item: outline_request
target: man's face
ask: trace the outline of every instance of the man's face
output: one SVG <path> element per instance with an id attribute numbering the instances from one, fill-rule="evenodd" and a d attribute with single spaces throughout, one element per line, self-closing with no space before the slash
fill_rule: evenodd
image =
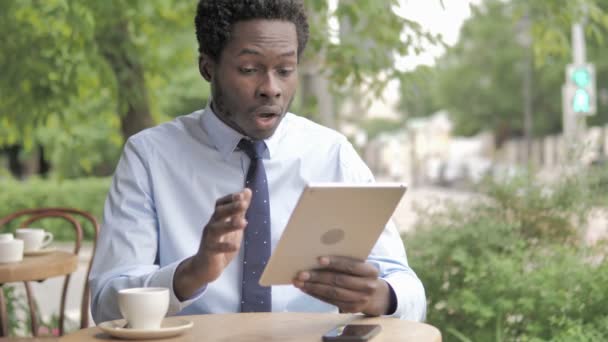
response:
<path id="1" fill-rule="evenodd" d="M 202 57 L 201 68 L 204 77 L 211 81 L 213 109 L 220 119 L 239 132 L 254 139 L 265 139 L 272 136 L 288 109 L 294 96 L 297 84 L 297 36 L 295 24 L 287 21 L 269 20 L 260 19 L 238 22 L 233 27 L 232 36 L 222 52 L 217 63 Z M 204 68 L 208 68 L 208 75 L 205 75 Z"/>

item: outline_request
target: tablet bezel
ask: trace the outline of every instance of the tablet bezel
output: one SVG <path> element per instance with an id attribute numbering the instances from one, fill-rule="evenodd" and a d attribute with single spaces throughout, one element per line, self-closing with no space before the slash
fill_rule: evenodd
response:
<path id="1" fill-rule="evenodd" d="M 312 183 L 304 188 L 288 222 L 264 270 L 259 282 L 263 286 L 291 284 L 297 272 L 318 267 L 318 256 L 339 255 L 365 260 L 385 228 L 408 187 L 402 183 L 366 183 L 362 184 L 340 183 Z"/>

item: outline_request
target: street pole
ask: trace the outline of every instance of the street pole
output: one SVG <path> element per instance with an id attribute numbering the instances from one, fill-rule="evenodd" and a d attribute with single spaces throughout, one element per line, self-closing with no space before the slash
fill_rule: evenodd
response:
<path id="1" fill-rule="evenodd" d="M 563 129 L 565 138 L 570 142 L 579 143 L 581 140 L 586 128 L 586 115 L 580 113 L 576 113 L 570 102 L 572 98 L 571 96 L 572 88 L 568 86 L 568 80 L 562 88 L 563 108 Z M 584 33 L 584 23 L 585 19 L 583 16 L 583 19 L 573 24 L 571 33 L 572 47 L 572 53 L 573 65 L 578 66 L 586 64 L 586 45 Z M 568 74 L 568 70 L 567 68 L 566 77 L 567 79 L 572 76 Z"/>
<path id="2" fill-rule="evenodd" d="M 586 45 L 584 33 L 584 27 L 583 23 L 579 22 L 574 24 L 572 28 L 572 47 L 573 61 L 575 65 L 581 65 L 586 63 Z M 575 141 L 580 142 L 583 134 L 586 128 L 586 115 L 578 115 L 574 114 L 573 117 L 573 137 Z"/>
<path id="3" fill-rule="evenodd" d="M 524 135 L 526 147 L 526 162 L 529 166 L 531 162 L 532 146 L 532 139 L 533 123 L 532 119 L 533 105 L 533 56 L 531 52 L 531 44 L 525 49 L 524 64 L 523 96 L 524 102 Z M 527 33 L 529 36 L 529 31 Z"/>
<path id="4" fill-rule="evenodd" d="M 580 22 L 573 24 L 572 31 L 572 46 L 573 62 L 576 64 L 584 64 L 586 61 L 586 48 L 584 32 L 584 28 L 583 23 Z"/>
<path id="5" fill-rule="evenodd" d="M 523 66 L 522 70 L 523 76 L 522 92 L 523 100 L 523 128 L 525 148 L 524 159 L 528 167 L 530 165 L 532 152 L 532 140 L 533 122 L 532 118 L 533 112 L 533 72 L 534 64 L 532 50 L 532 41 L 530 16 L 527 11 L 520 22 L 517 37 L 518 43 L 523 47 Z"/>

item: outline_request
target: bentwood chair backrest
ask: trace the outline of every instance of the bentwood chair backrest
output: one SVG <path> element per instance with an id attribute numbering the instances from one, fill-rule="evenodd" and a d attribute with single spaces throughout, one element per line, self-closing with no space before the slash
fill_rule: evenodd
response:
<path id="1" fill-rule="evenodd" d="M 93 227 L 93 236 L 92 255 L 87 266 L 85 282 L 80 311 L 80 329 L 89 327 L 90 290 L 88 280 L 92 260 L 95 253 L 97 236 L 99 232 L 99 224 L 96 218 L 88 212 L 73 208 L 49 207 L 51 208 L 38 208 L 21 210 L 0 219 L 0 231 L 10 223 L 17 220 L 19 223 L 19 227 L 30 227 L 32 223 L 46 219 L 61 219 L 67 222 L 74 228 L 76 235 L 73 252 L 78 255 L 82 246 L 83 232 L 81 222 L 85 222 Z M 25 286 L 28 304 L 30 312 L 32 335 L 38 337 L 38 326 L 39 326 L 35 299 L 29 282 L 24 282 Z M 68 286 L 70 281 L 71 275 L 68 274 L 64 280 L 61 297 L 59 319 L 59 334 L 63 336 L 64 332 L 65 311 Z M 5 302 L 3 297 L 0 302 Z M 0 296 L 3 296 L 2 290 Z"/>

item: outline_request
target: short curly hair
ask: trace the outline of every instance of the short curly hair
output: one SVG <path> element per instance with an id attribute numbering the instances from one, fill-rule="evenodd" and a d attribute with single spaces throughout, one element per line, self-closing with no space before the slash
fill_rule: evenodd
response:
<path id="1" fill-rule="evenodd" d="M 284 20 L 295 24 L 298 42 L 298 58 L 303 52 L 309 38 L 309 27 L 305 10 L 301 0 L 199 0 L 195 20 L 196 35 L 199 45 L 199 53 L 206 54 L 217 62 L 223 49 L 230 38 L 233 26 L 236 22 L 257 19 Z"/>

